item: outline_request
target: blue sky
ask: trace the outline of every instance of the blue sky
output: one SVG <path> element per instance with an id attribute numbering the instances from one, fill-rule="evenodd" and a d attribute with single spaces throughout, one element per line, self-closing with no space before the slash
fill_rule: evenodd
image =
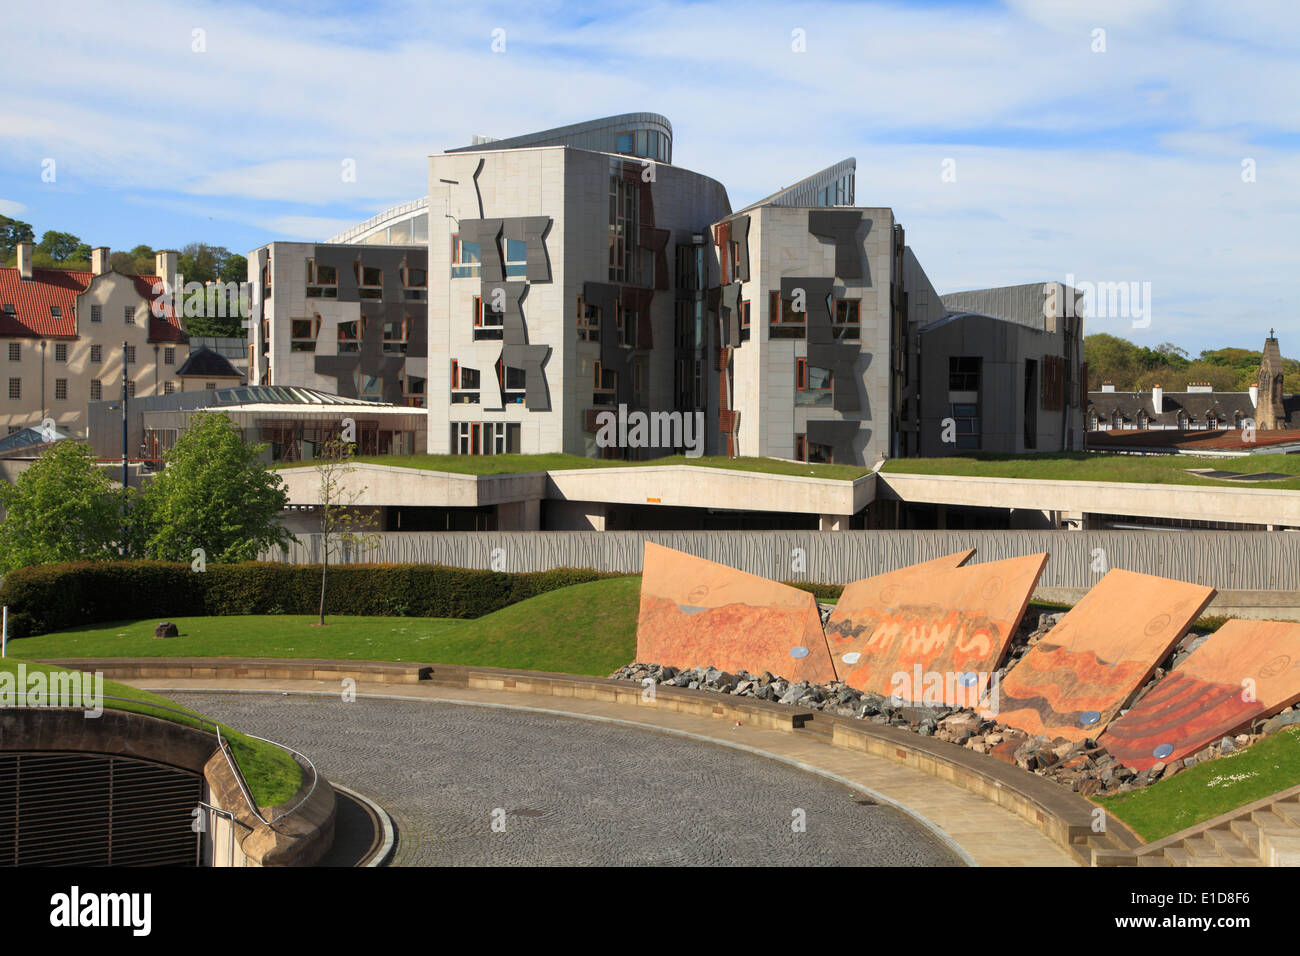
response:
<path id="1" fill-rule="evenodd" d="M 630 110 L 663 112 L 675 125 L 674 162 L 723 181 L 735 209 L 850 155 L 858 159 L 857 202 L 892 207 L 938 291 L 1056 279 L 1151 282 L 1151 326 L 1098 318 L 1086 326 L 1151 345 L 1171 340 L 1192 351 L 1228 345 L 1259 348 L 1269 326 L 1278 327 L 1285 353 L 1300 354 L 1300 334 L 1285 286 L 1300 266 L 1300 55 L 1300 7 L 1291 0 L 1248 2 L 1130 0 L 865 3 L 722 3 L 706 2 L 478 4 L 379 3 L 175 4 L 138 0 L 128 5 L 67 2 L 13 6 L 0 45 L 8 82 L 0 108 L 0 213 L 76 234 L 93 245 L 175 247 L 197 239 L 244 252 L 273 239 L 318 239 L 425 191 L 427 154 L 467 143 L 473 133 L 506 136 Z M 356 161 L 355 183 L 340 176 L 344 160 Z M 504 30 L 505 51 L 492 52 L 493 30 Z M 806 50 L 793 50 L 795 31 L 804 31 Z"/>

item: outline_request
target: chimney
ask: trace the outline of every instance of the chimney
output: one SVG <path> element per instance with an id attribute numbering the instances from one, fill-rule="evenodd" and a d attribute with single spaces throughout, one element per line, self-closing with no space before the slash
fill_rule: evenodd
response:
<path id="1" fill-rule="evenodd" d="M 1161 385 L 1157 384 L 1153 386 L 1152 395 L 1153 410 L 1156 415 L 1163 415 L 1163 389 Z"/>
<path id="2" fill-rule="evenodd" d="M 110 252 L 109 247 L 97 247 L 92 250 L 91 260 L 92 266 L 92 272 L 95 276 L 99 276 L 110 270 L 109 260 Z"/>
<path id="3" fill-rule="evenodd" d="M 1252 384 L 1249 388 L 1249 395 L 1252 408 L 1258 407 L 1259 389 L 1258 384 Z"/>
<path id="4" fill-rule="evenodd" d="M 17 245 L 17 266 L 19 270 L 21 279 L 28 280 L 32 280 L 32 264 L 34 245 L 30 242 L 19 242 Z"/>
<path id="5" fill-rule="evenodd" d="M 169 290 L 175 281 L 175 274 L 178 267 L 178 252 L 171 250 L 160 250 L 155 253 L 155 273 L 163 282 Z M 172 290 L 178 293 L 180 290 Z"/>
<path id="6" fill-rule="evenodd" d="M 1115 392 L 1115 385 L 1111 382 L 1107 381 L 1102 384 L 1101 392 L 1106 393 L 1111 393 Z"/>

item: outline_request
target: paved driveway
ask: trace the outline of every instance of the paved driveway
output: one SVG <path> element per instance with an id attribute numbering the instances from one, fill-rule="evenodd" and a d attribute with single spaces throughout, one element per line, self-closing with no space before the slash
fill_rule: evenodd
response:
<path id="1" fill-rule="evenodd" d="M 369 795 L 391 813 L 399 833 L 394 865 L 887 865 L 960 866 L 960 860 L 918 823 L 895 809 L 871 804 L 863 795 L 840 784 L 763 757 L 669 734 L 554 715 L 449 704 L 367 699 L 346 703 L 335 697 L 170 692 L 168 696 L 242 730 L 283 742 L 309 755 L 325 777 Z"/>

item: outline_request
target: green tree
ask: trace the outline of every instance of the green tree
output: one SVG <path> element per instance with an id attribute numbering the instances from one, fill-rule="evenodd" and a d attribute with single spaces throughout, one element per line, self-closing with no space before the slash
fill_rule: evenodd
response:
<path id="1" fill-rule="evenodd" d="M 62 439 L 47 449 L 13 484 L 0 483 L 0 502 L 6 513 L 0 524 L 0 574 L 18 567 L 75 560 L 107 560 L 118 556 L 116 547 L 122 536 L 122 494 L 99 466 L 88 444 Z"/>
<path id="2" fill-rule="evenodd" d="M 0 215 L 0 262 L 8 263 L 11 257 L 16 257 L 16 247 L 19 242 L 31 242 L 34 238 L 33 228 L 30 224 L 23 221 Z"/>
<path id="3" fill-rule="evenodd" d="M 259 459 L 267 445 L 247 445 L 226 414 L 201 412 L 193 416 L 188 428 L 167 455 L 164 469 L 145 490 L 132 514 L 147 556 L 163 560 L 192 561 L 195 549 L 201 549 L 206 561 L 229 562 L 252 560 L 265 548 L 285 545 L 294 538 L 281 524 L 278 516 L 289 500 L 282 479 Z"/>
<path id="4" fill-rule="evenodd" d="M 366 492 L 366 486 L 357 486 L 348 479 L 355 470 L 352 464 L 356 444 L 340 439 L 325 442 L 316 460 L 315 468 L 319 482 L 318 514 L 321 538 L 322 570 L 319 612 L 319 624 L 324 627 L 328 567 L 331 556 L 344 548 L 362 552 L 378 545 L 378 535 L 373 532 L 373 513 L 356 507 Z"/>
<path id="5" fill-rule="evenodd" d="M 243 283 L 247 281 L 247 258 L 241 255 L 230 253 L 222 265 L 219 274 L 220 281 L 227 282 Z"/>
<path id="6" fill-rule="evenodd" d="M 34 251 L 46 254 L 55 262 L 61 262 L 77 258 L 77 252 L 84 245 L 78 237 L 70 233 L 48 230 L 42 236 L 41 240 Z M 89 249 L 87 245 L 85 258 L 89 259 Z"/>

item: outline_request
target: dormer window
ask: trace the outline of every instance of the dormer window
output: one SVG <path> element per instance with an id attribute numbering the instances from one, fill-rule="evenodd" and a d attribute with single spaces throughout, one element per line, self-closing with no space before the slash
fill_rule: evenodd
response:
<path id="1" fill-rule="evenodd" d="M 61 310 L 60 306 L 55 305 L 51 305 L 50 308 L 51 316 L 57 318 L 61 318 L 62 316 Z"/>

